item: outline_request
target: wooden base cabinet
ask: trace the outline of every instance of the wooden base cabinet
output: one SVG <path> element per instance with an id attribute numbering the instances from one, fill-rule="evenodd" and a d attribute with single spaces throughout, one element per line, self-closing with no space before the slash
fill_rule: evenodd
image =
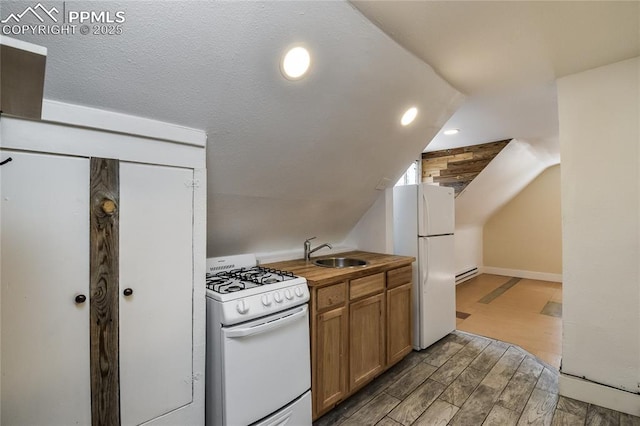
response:
<path id="1" fill-rule="evenodd" d="M 412 351 L 413 339 L 413 332 L 412 327 L 413 323 L 412 284 L 412 265 L 402 267 L 387 271 L 387 364 L 393 364 L 397 362 Z M 412 324 L 408 328 L 406 324 Z"/>
<path id="2" fill-rule="evenodd" d="M 318 314 L 316 318 L 317 366 L 317 371 L 321 373 L 316 377 L 317 381 L 316 390 L 313 394 L 316 402 L 316 406 L 322 409 L 331 407 L 344 398 L 347 393 L 347 370 L 348 318 L 347 307 L 342 307 L 324 313 Z"/>
<path id="3" fill-rule="evenodd" d="M 317 286 L 310 279 L 311 295 L 311 324 L 313 416 L 314 420 L 354 393 L 412 351 L 411 286 L 411 265 L 401 267 L 344 281 Z"/>
<path id="4" fill-rule="evenodd" d="M 387 364 L 394 364 L 399 361 L 412 351 L 412 338 L 411 327 L 406 327 L 407 323 L 412 324 L 412 285 L 409 283 L 402 286 L 391 289 L 387 291 L 387 319 L 386 323 L 387 327 Z"/>
<path id="5" fill-rule="evenodd" d="M 386 335 L 385 326 L 386 322 L 385 313 L 385 294 L 381 293 L 350 304 L 349 341 L 349 391 L 355 391 L 376 377 L 384 368 L 386 364 L 385 355 L 385 339 Z"/>

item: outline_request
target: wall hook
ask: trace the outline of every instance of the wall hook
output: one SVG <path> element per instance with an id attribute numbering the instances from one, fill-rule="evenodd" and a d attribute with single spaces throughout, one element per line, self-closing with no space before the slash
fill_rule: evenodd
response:
<path id="1" fill-rule="evenodd" d="M 12 161 L 12 158 L 10 157 L 5 160 L 1 162 L 0 161 L 0 166 L 7 164 L 8 162 Z"/>

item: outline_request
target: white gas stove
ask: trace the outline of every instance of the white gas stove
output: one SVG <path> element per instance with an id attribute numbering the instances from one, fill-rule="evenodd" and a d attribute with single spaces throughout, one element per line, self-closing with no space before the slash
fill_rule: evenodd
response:
<path id="1" fill-rule="evenodd" d="M 309 299 L 309 292 L 305 278 L 297 276 L 289 272 L 258 266 L 254 255 L 250 254 L 207 259 L 207 273 L 206 277 L 207 297 L 219 302 L 222 316 L 218 317 L 222 324 L 229 325 L 264 316 L 296 306 L 307 303 Z"/>
<path id="2" fill-rule="evenodd" d="M 274 425 L 311 425 L 310 363 L 308 302 L 309 292 L 305 279 L 288 272 L 258 266 L 254 254 L 207 259 L 206 294 L 207 302 L 206 417 L 206 426 L 235 425 L 269 426 Z"/>

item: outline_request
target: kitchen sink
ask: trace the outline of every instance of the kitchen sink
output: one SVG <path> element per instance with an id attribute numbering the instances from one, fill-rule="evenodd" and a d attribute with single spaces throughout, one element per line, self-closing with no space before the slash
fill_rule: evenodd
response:
<path id="1" fill-rule="evenodd" d="M 313 263 L 318 266 L 324 267 L 335 268 L 363 267 L 368 265 L 368 262 L 364 260 L 355 258 L 339 257 L 329 257 L 331 258 L 316 259 Z"/>

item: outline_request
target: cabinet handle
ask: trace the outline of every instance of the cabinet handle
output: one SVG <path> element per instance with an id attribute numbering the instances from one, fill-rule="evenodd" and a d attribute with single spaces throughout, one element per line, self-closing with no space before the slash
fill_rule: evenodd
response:
<path id="1" fill-rule="evenodd" d="M 125 288 L 123 292 L 124 296 L 131 296 L 133 294 L 133 290 L 130 288 Z"/>
<path id="2" fill-rule="evenodd" d="M 13 160 L 12 157 L 8 157 L 7 159 L 1 162 L 0 161 L 0 166 L 3 165 L 4 165 L 12 161 Z"/>
<path id="3" fill-rule="evenodd" d="M 81 294 L 75 297 L 75 301 L 77 304 L 81 304 L 85 302 L 86 300 L 86 296 Z"/>

